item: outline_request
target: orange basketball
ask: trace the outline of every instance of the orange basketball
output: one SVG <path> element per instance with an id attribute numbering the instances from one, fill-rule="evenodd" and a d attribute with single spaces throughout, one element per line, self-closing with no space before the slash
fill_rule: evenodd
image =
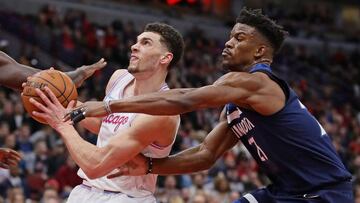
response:
<path id="1" fill-rule="evenodd" d="M 42 103 L 43 103 L 42 99 L 36 94 L 35 89 L 36 88 L 42 89 L 46 86 L 52 91 L 59 101 L 65 108 L 71 100 L 76 100 L 78 95 L 77 92 L 76 87 L 72 80 L 65 73 L 55 70 L 45 70 L 40 72 L 39 72 L 34 75 L 27 81 L 22 93 L 22 99 L 24 107 L 29 114 L 37 121 L 42 123 L 47 124 L 46 121 L 33 115 L 31 111 L 35 111 L 42 112 L 37 107 L 30 103 L 29 99 L 32 98 Z"/>

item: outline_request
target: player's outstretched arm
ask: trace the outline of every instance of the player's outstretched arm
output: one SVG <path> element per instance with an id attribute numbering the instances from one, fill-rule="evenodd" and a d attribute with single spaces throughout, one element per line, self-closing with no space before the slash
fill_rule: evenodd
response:
<path id="1" fill-rule="evenodd" d="M 210 133 L 200 145 L 186 150 L 166 158 L 152 159 L 152 173 L 155 174 L 163 175 L 192 173 L 209 169 L 223 153 L 232 148 L 238 141 L 236 137 L 227 126 L 226 120 L 218 124 Z M 143 156 L 143 155 L 139 155 L 118 169 L 120 171 L 107 177 L 112 178 L 125 175 L 128 176 L 134 176 L 143 175 L 147 173 L 149 165 L 149 158 Z"/>
<path id="2" fill-rule="evenodd" d="M 22 89 L 22 83 L 26 81 L 28 77 L 40 71 L 39 69 L 32 68 L 32 67 L 20 64 L 16 62 L 16 61 L 6 54 L 4 52 L 0 51 L 0 72 L 1 70 L 0 79 L 0 85 L 3 85 L 10 88 L 20 90 Z"/>
<path id="3" fill-rule="evenodd" d="M 78 115 L 85 114 L 86 117 L 102 117 L 112 112 L 129 112 L 144 113 L 154 115 L 176 115 L 192 111 L 203 108 L 216 107 L 222 106 L 230 102 L 247 104 L 251 105 L 251 103 L 256 97 L 258 93 L 264 93 L 268 92 L 260 90 L 267 85 L 259 77 L 248 73 L 230 73 L 225 75 L 212 85 L 205 86 L 200 88 L 176 89 L 131 97 L 120 100 L 113 100 L 108 103 L 104 102 L 87 102 L 68 113 L 65 119 L 69 119 L 74 114 Z"/>
<path id="4" fill-rule="evenodd" d="M 238 138 L 234 134 L 229 127 L 226 120 L 222 120 L 207 136 L 203 142 L 199 145 L 168 157 L 159 159 L 152 159 L 152 171 L 151 173 L 163 175 L 178 174 L 191 173 L 209 169 L 223 153 L 230 149 L 238 142 Z M 134 176 L 146 174 L 148 172 L 149 164 L 149 158 L 143 156 L 143 155 L 139 155 L 121 167 L 120 167 L 118 172 L 107 177 L 111 178 L 123 175 L 127 175 Z"/>
<path id="5" fill-rule="evenodd" d="M 18 63 L 12 58 L 6 54 L 0 50 L 0 68 L 1 72 L 0 77 L 0 84 L 13 89 L 22 90 L 22 83 L 26 82 L 27 78 L 32 75 L 42 70 L 38 69 Z M 82 83 L 96 71 L 101 69 L 107 65 L 104 59 L 102 59 L 97 62 L 91 65 L 85 65 L 78 68 L 73 71 L 67 72 L 66 73 L 72 79 L 78 88 Z"/>

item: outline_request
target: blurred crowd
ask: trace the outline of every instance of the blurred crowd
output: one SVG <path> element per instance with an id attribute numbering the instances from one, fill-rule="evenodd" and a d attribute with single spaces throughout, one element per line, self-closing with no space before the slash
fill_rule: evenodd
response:
<path id="1" fill-rule="evenodd" d="M 360 75 L 359 71 L 360 61 L 360 50 L 347 50 L 343 49 L 331 50 L 327 46 L 309 49 L 306 45 L 286 44 L 275 60 L 273 66 L 274 71 L 289 82 L 305 105 L 319 121 L 331 137 L 338 153 L 353 175 L 356 203 L 360 203 Z M 19 53 L 20 57 L 15 60 L 25 64 L 45 69 L 41 63 L 42 59 L 37 57 L 37 51 L 41 50 L 50 54 L 54 59 L 54 68 L 58 59 L 73 67 L 92 63 L 102 57 L 107 59 L 108 65 L 105 69 L 97 73 L 79 89 L 79 101 L 103 99 L 106 83 L 112 72 L 117 69 L 127 67 L 130 48 L 141 30 L 135 29 L 134 22 L 115 21 L 109 25 L 98 25 L 91 23 L 83 12 L 72 10 L 67 11 L 64 16 L 59 15 L 54 7 L 46 6 L 35 16 L 18 14 L 7 11 L 0 11 L 0 24 L 3 29 L 22 40 L 23 46 L 31 46 L 30 52 Z M 8 170 L 0 170 L 0 203 L 5 202 L 13 203 L 31 202 L 55 203 L 64 201 L 73 187 L 82 182 L 76 174 L 78 168 L 67 152 L 64 144 L 56 133 L 48 126 L 37 123 L 24 112 L 19 93 L 6 88 L 0 87 L 0 147 L 12 148 L 22 153 L 23 159 L 19 165 Z M 210 170 L 189 175 L 159 177 L 156 195 L 158 202 L 181 203 L 185 202 L 200 203 L 226 203 L 231 202 L 250 190 L 262 187 L 270 182 L 240 142 L 236 147 L 226 153 Z M 208 37 L 201 29 L 194 28 L 184 33 L 186 49 L 182 62 L 170 71 L 167 81 L 171 88 L 188 87 L 198 87 L 212 83 L 222 74 L 220 54 L 225 43 Z M 181 126 L 172 153 L 198 145 L 217 123 L 221 109 L 208 109 L 182 115 Z M 77 125 L 78 133 L 91 143 L 96 143 L 96 136 Z M 298 25 L 297 19 L 287 18 L 270 9 L 269 14 L 283 18 L 293 25 Z M 322 30 L 314 30 L 315 35 L 322 35 Z M 11 49 L 11 44 L 4 49 Z M 300 31 L 298 26 L 294 30 Z M 345 33 L 343 38 L 349 37 Z M 310 19 L 303 22 L 312 22 Z"/>

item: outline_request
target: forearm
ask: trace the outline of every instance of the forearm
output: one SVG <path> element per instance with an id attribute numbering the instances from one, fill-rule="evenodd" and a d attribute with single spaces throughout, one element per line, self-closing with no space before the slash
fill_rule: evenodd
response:
<path id="1" fill-rule="evenodd" d="M 84 70 L 81 69 L 81 67 L 78 68 L 72 71 L 65 72 L 72 80 L 76 86 L 77 87 L 79 87 L 86 78 L 86 74 L 85 74 Z"/>
<path id="2" fill-rule="evenodd" d="M 179 174 L 192 173 L 208 169 L 214 164 L 215 160 L 207 150 L 202 149 L 202 145 L 188 149 L 175 155 L 170 156 L 166 158 L 158 159 L 153 159 L 153 172 L 151 173 L 162 175 L 174 175 Z"/>
<path id="3" fill-rule="evenodd" d="M 226 120 L 219 123 L 206 137 L 204 141 L 198 146 L 184 151 L 175 155 L 166 158 L 160 159 L 155 159 L 153 162 L 153 173 L 163 175 L 176 174 L 189 173 L 196 172 L 208 169 L 213 165 L 218 158 L 224 154 L 227 150 L 232 148 L 238 141 L 237 137 L 233 134 L 231 130 L 227 125 L 228 125 Z"/>
<path id="4" fill-rule="evenodd" d="M 185 98 L 193 89 L 189 88 L 187 89 L 177 89 L 169 90 L 165 92 L 152 93 L 133 97 L 126 98 L 121 100 L 115 100 L 111 101 L 110 106 L 112 112 L 129 112 L 142 113 L 154 115 L 176 115 L 192 111 L 198 107 L 194 105 L 196 101 L 190 100 Z"/>
<path id="5" fill-rule="evenodd" d="M 80 123 L 80 125 L 92 133 L 97 135 L 98 134 L 100 130 L 101 124 L 102 119 L 100 118 L 87 118 L 83 120 Z"/>
<path id="6" fill-rule="evenodd" d="M 28 77 L 42 70 L 36 69 L 29 66 L 23 65 L 18 63 L 13 59 L 9 56 L 3 52 L 0 51 L 0 68 L 1 72 L 0 77 L 0 81 L 1 85 L 3 85 L 13 89 L 21 90 L 22 88 L 22 83 L 27 81 L 27 77 Z"/>
<path id="7" fill-rule="evenodd" d="M 58 130 L 62 137 L 70 154 L 73 159 L 85 173 L 86 175 L 91 174 L 94 170 L 95 166 L 99 165 L 102 159 L 102 155 L 98 147 L 82 139 L 75 129 L 71 126 L 67 126 Z"/>

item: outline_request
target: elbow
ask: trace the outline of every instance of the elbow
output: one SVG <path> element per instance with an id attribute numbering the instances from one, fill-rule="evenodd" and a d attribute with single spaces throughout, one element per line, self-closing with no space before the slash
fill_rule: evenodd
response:
<path id="1" fill-rule="evenodd" d="M 96 179 L 102 177 L 102 174 L 99 173 L 99 169 L 98 171 L 95 167 L 91 167 L 87 169 L 83 169 L 84 172 L 89 179 Z"/>
<path id="2" fill-rule="evenodd" d="M 205 145 L 201 145 L 200 150 L 204 152 L 201 152 L 204 154 L 202 159 L 201 159 L 203 163 L 201 165 L 201 170 L 207 170 L 211 168 L 215 163 L 217 159 L 215 155 L 209 150 L 207 149 Z"/>
<path id="3" fill-rule="evenodd" d="M 89 163 L 85 166 L 81 167 L 81 168 L 89 179 L 96 179 L 102 177 L 104 175 L 103 170 L 103 168 L 102 168 L 100 163 L 99 162 L 97 163 Z"/>
<path id="4" fill-rule="evenodd" d="M 201 170 L 208 170 L 209 169 L 215 164 L 216 160 L 211 157 L 210 156 L 207 160 L 206 158 L 206 163 L 204 164 L 204 168 Z"/>

